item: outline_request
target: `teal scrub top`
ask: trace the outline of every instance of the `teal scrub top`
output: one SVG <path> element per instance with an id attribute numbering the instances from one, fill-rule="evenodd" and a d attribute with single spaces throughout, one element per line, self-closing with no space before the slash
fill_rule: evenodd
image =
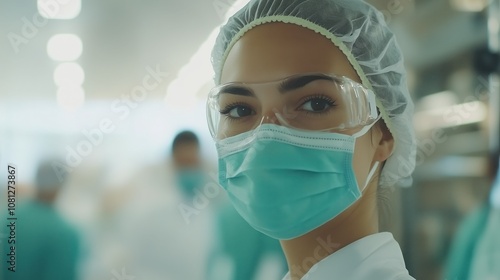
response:
<path id="1" fill-rule="evenodd" d="M 15 220 L 15 251 L 16 260 L 14 272 L 8 270 L 9 264 L 5 262 L 6 254 L 10 253 L 10 246 L 14 245 L 9 243 L 10 228 L 6 227 L 7 238 L 3 239 L 1 248 L 2 250 L 2 279 L 9 280 L 73 280 L 77 278 L 76 271 L 79 248 L 79 239 L 76 231 L 58 214 L 54 208 L 47 204 L 36 201 L 28 201 L 21 204 L 20 203 L 15 211 L 16 222 Z M 4 215 L 2 222 L 10 222 Z"/>
<path id="2" fill-rule="evenodd" d="M 231 280 L 250 280 L 255 278 L 260 262 L 262 261 L 265 254 L 277 254 L 281 260 L 283 269 L 283 276 L 286 272 L 286 260 L 282 251 L 279 241 L 271 238 L 261 233 L 254 229 L 241 217 L 230 203 L 227 203 L 218 209 L 216 216 L 216 235 L 217 241 L 209 259 L 208 275 L 212 275 L 211 268 L 212 262 L 222 256 L 231 258 L 233 265 Z"/>
<path id="3" fill-rule="evenodd" d="M 465 280 L 469 279 L 470 271 L 474 256 L 474 252 L 478 242 L 478 238 L 482 235 L 486 225 L 488 217 L 489 209 L 489 205 L 483 205 L 483 206 L 470 213 L 461 224 L 459 228 L 455 234 L 449 254 L 446 266 L 445 279 L 461 280 Z"/>

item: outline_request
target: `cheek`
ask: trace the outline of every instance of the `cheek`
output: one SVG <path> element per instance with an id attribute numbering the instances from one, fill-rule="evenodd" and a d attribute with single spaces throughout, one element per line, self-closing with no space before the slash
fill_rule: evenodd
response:
<path id="1" fill-rule="evenodd" d="M 371 133 L 369 132 L 364 135 L 356 140 L 355 149 L 353 157 L 353 167 L 359 187 L 361 188 L 364 186 L 366 178 L 370 170 L 371 165 L 373 157 L 375 153 L 375 148 L 372 144 Z"/>

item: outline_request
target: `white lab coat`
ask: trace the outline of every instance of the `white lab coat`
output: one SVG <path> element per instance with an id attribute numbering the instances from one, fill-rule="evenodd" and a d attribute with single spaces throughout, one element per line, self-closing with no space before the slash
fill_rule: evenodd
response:
<path id="1" fill-rule="evenodd" d="M 367 236 L 348 245 L 332 254 L 314 265 L 301 279 L 314 280 L 342 279 L 359 280 L 404 280 L 413 279 L 406 270 L 404 261 L 400 247 L 390 232 L 384 232 Z M 291 279 L 289 272 L 282 280 L 287 280 Z"/>
<path id="2" fill-rule="evenodd" d="M 126 269 L 127 273 L 133 276 L 138 280 L 203 280 L 206 272 L 206 266 L 210 245 L 213 239 L 212 234 L 212 214 L 211 203 L 215 202 L 209 198 L 206 206 L 201 209 L 195 208 L 190 200 L 184 199 L 178 188 L 173 181 L 172 167 L 164 164 L 147 169 L 140 173 L 140 177 L 134 193 L 121 212 L 120 237 L 124 246 L 132 257 L 128 259 L 129 262 L 123 265 Z M 191 207 L 196 211 L 196 215 L 189 216 L 189 222 L 185 220 L 178 207 L 182 204 Z"/>

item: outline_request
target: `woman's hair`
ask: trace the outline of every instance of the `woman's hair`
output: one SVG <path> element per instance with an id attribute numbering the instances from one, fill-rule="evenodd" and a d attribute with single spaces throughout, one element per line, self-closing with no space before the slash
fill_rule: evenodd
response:
<path id="1" fill-rule="evenodd" d="M 378 215 L 379 228 L 383 230 L 391 226 L 391 219 L 390 194 L 394 191 L 394 187 L 379 187 L 379 181 L 381 172 L 386 162 L 387 161 L 380 162 L 380 169 L 378 173 L 374 177 L 377 183 L 377 188 L 376 195 Z M 375 124 L 374 128 L 380 129 L 383 134 L 390 133 L 389 129 L 383 119 L 381 119 Z M 369 131 L 371 131 L 372 141 L 372 146 L 375 147 L 377 143 L 374 143 L 373 134 L 373 129 Z"/>
<path id="2" fill-rule="evenodd" d="M 187 143 L 194 144 L 198 146 L 199 146 L 199 140 L 195 133 L 191 131 L 183 131 L 176 135 L 173 141 L 172 146 L 172 154 L 176 149 L 179 145 Z"/>

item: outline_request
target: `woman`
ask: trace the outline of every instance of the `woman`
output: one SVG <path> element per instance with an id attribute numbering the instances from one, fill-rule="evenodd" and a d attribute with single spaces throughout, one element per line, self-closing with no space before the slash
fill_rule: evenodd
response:
<path id="1" fill-rule="evenodd" d="M 353 0 L 284 0 L 250 1 L 222 27 L 212 54 L 216 86 L 210 93 L 207 108 L 209 127 L 216 142 L 219 158 L 219 180 L 239 214 L 254 228 L 280 241 L 287 260 L 289 272 L 284 279 L 413 279 L 407 272 L 399 246 L 389 232 L 378 233 L 377 193 L 384 188 L 411 183 L 416 144 L 411 126 L 413 107 L 406 85 L 406 76 L 400 49 L 379 12 L 364 2 Z"/>

